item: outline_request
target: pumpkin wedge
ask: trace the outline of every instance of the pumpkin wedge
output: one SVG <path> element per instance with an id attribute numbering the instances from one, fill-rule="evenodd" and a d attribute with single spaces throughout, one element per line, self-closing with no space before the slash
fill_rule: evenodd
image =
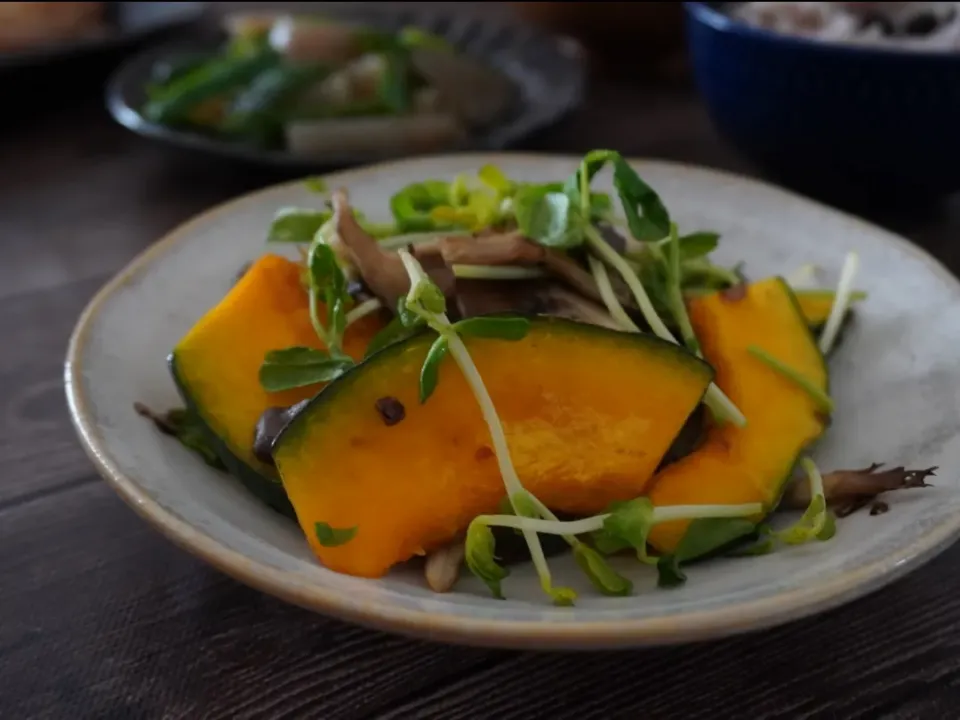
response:
<path id="1" fill-rule="evenodd" d="M 449 357 L 441 365 L 436 390 L 424 405 L 418 399 L 418 376 L 435 334 L 424 333 L 385 348 L 329 385 L 298 414 L 276 441 L 273 453 L 285 488 L 313 550 L 328 568 L 352 575 L 378 578 L 398 563 L 450 542 L 480 513 L 495 512 L 505 492 L 487 428 L 478 405 L 458 367 Z M 642 493 L 658 464 L 713 379 L 712 368 L 681 348 L 648 335 L 625 333 L 558 318 L 535 317 L 525 338 L 516 342 L 470 337 L 464 339 L 504 426 L 514 465 L 523 484 L 554 511 L 588 515 Z M 350 542 L 334 547 L 322 544 L 317 536 L 318 522 L 338 529 L 357 528 Z"/>
<path id="2" fill-rule="evenodd" d="M 291 405 L 315 395 L 318 390 L 316 385 L 278 393 L 268 393 L 260 386 L 258 373 L 266 352 L 292 346 L 323 347 L 310 322 L 307 294 L 301 283 L 302 266 L 280 256 L 268 254 L 256 261 L 223 299 L 200 319 L 175 347 L 169 358 L 169 366 L 181 396 L 206 426 L 210 440 L 230 472 L 239 478 L 248 489 L 274 509 L 293 517 L 293 512 L 274 469 L 254 457 L 252 446 L 256 424 L 261 414 L 270 407 Z M 370 315 L 350 326 L 344 338 L 344 350 L 356 359 L 361 358 L 370 339 L 385 324 L 375 315 Z"/>
<path id="3" fill-rule="evenodd" d="M 781 278 L 772 278 L 746 286 L 741 293 L 738 289 L 699 297 L 689 303 L 689 314 L 705 357 L 716 370 L 716 383 L 745 414 L 748 424 L 741 429 L 729 424 L 710 427 L 702 445 L 691 454 L 664 469 L 654 478 L 649 496 L 654 505 L 724 504 L 761 503 L 769 510 L 775 506 L 795 464 L 803 450 L 823 433 L 827 419 L 809 392 L 757 358 L 748 348 L 756 346 L 792 369 L 825 394 L 829 383 L 826 365 L 792 291 Z M 655 525 L 649 540 L 659 551 L 674 551 L 689 523 L 681 521 Z"/>

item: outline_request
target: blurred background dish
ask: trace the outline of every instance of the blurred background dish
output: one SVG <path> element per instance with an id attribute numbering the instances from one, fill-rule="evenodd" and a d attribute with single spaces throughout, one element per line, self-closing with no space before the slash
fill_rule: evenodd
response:
<path id="1" fill-rule="evenodd" d="M 915 51 L 841 42 L 777 32 L 747 24 L 730 16 L 731 3 L 687 2 L 688 41 L 695 79 L 712 121 L 720 133 L 750 159 L 776 179 L 812 194 L 869 198 L 875 201 L 942 198 L 960 188 L 960 51 L 923 49 Z"/>
<path id="2" fill-rule="evenodd" d="M 128 44 L 195 21 L 203 15 L 206 3 L 197 2 L 1 2 L 0 7 L 0 70 L 35 66 Z"/>
<path id="3" fill-rule="evenodd" d="M 267 165 L 300 169 L 327 167 L 403 155 L 468 149 L 485 150 L 502 148 L 556 121 L 579 104 L 584 93 L 585 69 L 579 44 L 567 38 L 552 36 L 522 25 L 428 9 L 380 10 L 358 7 L 328 10 L 323 18 L 258 13 L 228 16 L 220 36 L 150 49 L 125 63 L 107 85 L 107 105 L 114 119 L 137 133 L 185 147 Z"/>
<path id="4" fill-rule="evenodd" d="M 684 45 L 683 26 L 683 8 L 679 2 L 511 2 L 511 6 L 519 18 L 552 32 L 565 34 L 580 40 L 595 59 L 602 63 L 605 71 L 622 76 L 644 74 L 663 61 L 681 53 Z"/>

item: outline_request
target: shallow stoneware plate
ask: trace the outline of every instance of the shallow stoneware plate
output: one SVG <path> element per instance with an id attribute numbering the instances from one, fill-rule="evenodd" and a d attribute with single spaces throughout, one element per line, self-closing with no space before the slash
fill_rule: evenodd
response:
<path id="1" fill-rule="evenodd" d="M 861 467 L 873 462 L 940 468 L 933 488 L 904 491 L 889 499 L 890 512 L 873 518 L 863 511 L 839 522 L 834 540 L 780 551 L 763 557 L 718 559 L 689 567 L 687 584 L 675 590 L 659 590 L 650 569 L 631 563 L 637 594 L 624 598 L 604 598 L 585 586 L 568 557 L 551 560 L 555 573 L 582 591 L 576 608 L 554 608 L 545 602 L 529 566 L 516 567 L 504 587 L 508 600 L 495 601 L 469 576 L 450 594 L 434 595 L 424 586 L 418 567 L 399 568 L 377 582 L 336 574 L 315 563 L 298 528 L 263 506 L 232 479 L 211 470 L 133 411 L 134 400 L 162 409 L 179 403 L 164 360 L 178 339 L 227 291 L 239 267 L 264 252 L 265 229 L 279 206 L 318 204 L 318 198 L 295 182 L 266 189 L 213 209 L 174 231 L 137 258 L 96 296 L 84 312 L 71 341 L 66 367 L 67 396 L 75 425 L 91 458 L 111 486 L 139 513 L 174 542 L 241 581 L 304 607 L 386 630 L 452 642 L 527 648 L 611 648 L 698 640 L 767 627 L 850 602 L 917 567 L 952 542 L 960 528 L 960 362 L 960 313 L 946 312 L 960 304 L 960 283 L 934 260 L 904 240 L 858 220 L 752 180 L 703 169 L 667 163 L 638 161 L 635 168 L 659 191 L 683 229 L 716 229 L 724 235 L 717 259 L 730 264 L 743 260 L 751 277 L 790 272 L 806 262 L 828 268 L 834 281 L 848 249 L 858 250 L 862 266 L 856 285 L 870 294 L 830 361 L 837 413 L 813 456 L 825 470 Z M 576 166 L 576 157 L 469 154 L 402 161 L 330 175 L 327 184 L 347 187 L 355 204 L 374 219 L 385 219 L 388 197 L 400 186 L 416 179 L 449 178 L 492 162 L 516 178 L 529 181 L 565 178 Z"/>

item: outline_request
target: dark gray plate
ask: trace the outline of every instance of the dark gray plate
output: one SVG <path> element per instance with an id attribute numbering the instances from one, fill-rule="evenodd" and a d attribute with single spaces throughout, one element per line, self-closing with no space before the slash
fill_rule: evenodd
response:
<path id="1" fill-rule="evenodd" d="M 568 38 L 550 36 L 528 27 L 480 18 L 457 16 L 421 10 L 378 12 L 346 9 L 336 15 L 387 29 L 415 25 L 443 36 L 461 51 L 479 58 L 508 76 L 518 87 L 518 98 L 510 112 L 500 121 L 470 138 L 467 144 L 449 150 L 496 150 L 510 146 L 537 130 L 553 124 L 577 106 L 583 98 L 586 74 L 582 50 L 576 42 Z M 109 81 L 107 87 L 107 106 L 114 119 L 136 133 L 185 148 L 277 168 L 306 169 L 356 164 L 385 158 L 380 156 L 343 155 L 316 157 L 298 156 L 285 151 L 263 150 L 153 123 L 144 118 L 139 111 L 145 100 L 145 86 L 152 66 L 158 61 L 190 50 L 213 48 L 215 40 L 206 45 L 180 42 L 147 50 L 126 62 Z"/>
<path id="2" fill-rule="evenodd" d="M 202 16 L 206 2 L 110 2 L 107 8 L 107 26 L 102 34 L 64 42 L 41 46 L 11 53 L 0 53 L 0 70 L 30 67 L 68 59 L 98 51 L 114 48 L 145 39 L 157 33 L 193 22 Z"/>

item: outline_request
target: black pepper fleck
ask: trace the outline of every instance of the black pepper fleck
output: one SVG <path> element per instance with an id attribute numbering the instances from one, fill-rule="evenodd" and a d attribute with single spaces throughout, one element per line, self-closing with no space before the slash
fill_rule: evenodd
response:
<path id="1" fill-rule="evenodd" d="M 379 398 L 374 404 L 383 421 L 386 426 L 392 426 L 402 421 L 405 417 L 405 409 L 402 403 L 394 397 L 389 396 Z"/>

